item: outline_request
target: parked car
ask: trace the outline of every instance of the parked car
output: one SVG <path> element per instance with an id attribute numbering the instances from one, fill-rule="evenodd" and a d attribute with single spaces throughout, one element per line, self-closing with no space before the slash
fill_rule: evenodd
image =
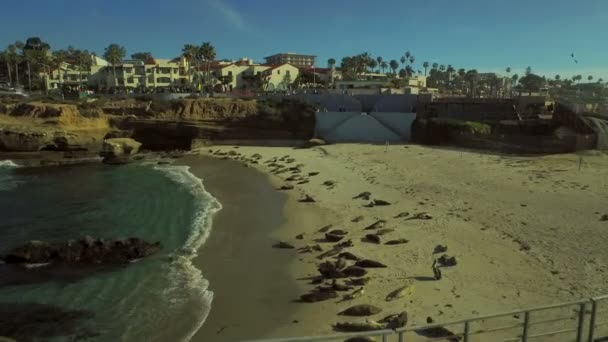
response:
<path id="1" fill-rule="evenodd" d="M 9 96 L 26 97 L 29 95 L 25 93 L 22 88 L 18 88 L 12 87 L 5 85 L 0 85 L 0 96 Z"/>

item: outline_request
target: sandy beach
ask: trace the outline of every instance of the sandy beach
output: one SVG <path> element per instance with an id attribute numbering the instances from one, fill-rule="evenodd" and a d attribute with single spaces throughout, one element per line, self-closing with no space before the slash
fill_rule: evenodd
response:
<path id="1" fill-rule="evenodd" d="M 259 245 L 252 241 L 246 245 L 266 256 L 269 264 L 277 269 L 262 287 L 269 301 L 282 314 L 263 318 L 269 325 L 252 333 L 251 338 L 332 334 L 331 324 L 345 319 L 335 314 L 354 304 L 375 304 L 384 310 L 379 316 L 408 310 L 409 324 L 425 324 L 428 316 L 440 322 L 589 297 L 608 292 L 606 233 L 608 222 L 601 221 L 601 216 L 608 213 L 608 156 L 597 153 L 523 157 L 409 145 L 383 146 L 346 144 L 304 149 L 265 147 L 212 147 L 211 152 L 233 152 L 250 158 L 255 152 L 262 156 L 259 163 L 250 165 L 268 174 L 275 187 L 289 182 L 285 181 L 292 173 L 272 174 L 264 162 L 271 158 L 289 155 L 293 165 L 301 164 L 301 175 L 320 172 L 292 190 L 280 192 L 268 187 L 266 195 L 284 200 L 284 223 L 275 230 L 265 230 Z M 309 280 L 318 274 L 316 267 L 321 261 L 312 253 L 299 254 L 294 250 L 273 249 L 270 245 L 279 240 L 291 243 L 297 247 L 320 244 L 325 251 L 333 245 L 322 242 L 323 234 L 316 232 L 327 223 L 348 231 L 354 246 L 346 250 L 359 256 L 380 261 L 389 267 L 370 270 L 371 281 L 365 288 L 365 296 L 352 301 L 340 302 L 333 300 L 317 303 L 295 303 L 291 302 L 313 288 Z M 220 316 L 233 317 L 235 311 L 251 310 L 248 320 L 257 327 L 261 316 L 257 307 L 235 304 L 226 315 L 220 313 L 222 288 L 213 279 L 213 274 L 203 266 L 204 273 L 218 289 L 208 324 L 198 334 L 215 329 Z M 383 241 L 404 238 L 409 243 L 392 246 L 364 242 L 365 227 L 378 220 L 387 220 L 385 227 L 395 230 L 381 237 Z M 443 268 L 441 281 L 427 281 L 434 276 L 431 267 L 435 245 L 446 245 L 448 256 L 456 256 L 457 266 Z M 229 215 L 226 208 L 217 215 L 212 236 L 203 248 L 201 258 L 213 248 L 213 240 L 220 239 L 222 214 Z M 385 298 L 390 291 L 405 285 L 413 285 L 414 291 L 405 299 L 386 303 Z M 362 192 L 371 192 L 371 198 L 391 202 L 388 206 L 365 207 L 368 201 L 352 198 Z M 209 191 L 222 200 L 221 189 L 210 179 L 205 181 Z M 428 220 L 407 219 L 423 211 L 431 216 Z M 312 196 L 316 203 L 301 203 L 296 201 L 305 194 Z M 407 217 L 395 218 L 399 213 L 410 213 Z M 364 216 L 359 222 L 352 222 L 357 216 Z M 303 234 L 303 240 L 296 239 L 297 234 Z M 287 267 L 282 274 L 279 264 Z M 253 290 L 251 285 L 239 285 Z M 334 185 L 323 185 L 330 180 Z"/>

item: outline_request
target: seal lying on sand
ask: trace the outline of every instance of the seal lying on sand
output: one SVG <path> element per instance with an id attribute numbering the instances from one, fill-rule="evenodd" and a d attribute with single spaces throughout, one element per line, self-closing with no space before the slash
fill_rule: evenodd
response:
<path id="1" fill-rule="evenodd" d="M 380 308 L 372 305 L 364 304 L 359 304 L 361 305 L 357 305 L 350 307 L 339 313 L 339 315 L 352 316 L 368 316 L 377 314 L 381 312 L 383 310 Z"/>
<path id="2" fill-rule="evenodd" d="M 336 323 L 333 327 L 336 331 L 349 332 L 358 332 L 369 331 L 380 330 L 385 329 L 385 325 L 372 320 L 368 320 L 365 322 L 348 322 Z"/>

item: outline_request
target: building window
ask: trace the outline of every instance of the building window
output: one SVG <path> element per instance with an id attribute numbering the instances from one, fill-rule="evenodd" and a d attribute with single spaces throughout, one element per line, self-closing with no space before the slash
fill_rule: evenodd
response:
<path id="1" fill-rule="evenodd" d="M 148 78 L 148 82 L 151 83 L 155 82 L 154 81 L 154 80 L 153 76 L 149 76 Z"/>
<path id="2" fill-rule="evenodd" d="M 127 73 L 132 73 L 133 71 L 133 69 L 131 68 L 126 68 L 123 70 Z"/>
<path id="3" fill-rule="evenodd" d="M 158 79 L 157 77 L 157 82 L 160 83 L 170 83 L 171 81 L 172 80 L 168 77 L 159 77 Z"/>
<path id="4" fill-rule="evenodd" d="M 233 75 L 232 71 L 229 71 L 228 74 L 228 76 L 232 76 Z"/>
<path id="5" fill-rule="evenodd" d="M 280 75 L 280 70 L 277 70 L 277 74 Z"/>
<path id="6" fill-rule="evenodd" d="M 286 76 L 290 76 L 290 71 L 288 70 L 286 70 Z"/>
<path id="7" fill-rule="evenodd" d="M 134 78 L 133 77 L 129 77 L 127 80 L 127 83 L 134 83 Z"/>
<path id="8" fill-rule="evenodd" d="M 147 69 L 146 70 L 147 73 L 152 73 L 153 71 L 153 69 L 151 68 L 149 68 Z"/>
<path id="9" fill-rule="evenodd" d="M 171 70 L 171 68 L 161 68 L 160 70 L 162 74 L 170 74 Z"/>

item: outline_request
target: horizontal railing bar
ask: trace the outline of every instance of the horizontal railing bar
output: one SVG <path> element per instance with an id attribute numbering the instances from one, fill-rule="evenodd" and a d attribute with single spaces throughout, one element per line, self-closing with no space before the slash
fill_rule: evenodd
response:
<path id="1" fill-rule="evenodd" d="M 576 305 L 589 302 L 589 300 L 577 300 L 579 301 L 574 301 L 557 304 L 553 304 L 544 306 L 535 307 L 527 309 L 522 309 L 499 313 L 481 316 L 472 318 L 453 321 L 442 323 L 428 325 L 407 327 L 408 328 L 401 328 L 394 330 L 397 332 L 406 332 L 416 330 L 461 324 L 468 322 L 483 320 L 505 316 L 508 316 L 525 312 L 531 312 L 540 311 L 548 309 L 557 308 Z"/>
<path id="2" fill-rule="evenodd" d="M 524 323 L 520 323 L 513 325 L 487 329 L 483 330 L 478 330 L 474 332 L 470 333 L 470 335 L 486 333 L 488 333 L 505 330 L 517 328 L 520 328 L 523 324 Z"/>
<path id="3" fill-rule="evenodd" d="M 605 322 L 597 323 L 595 325 L 596 327 L 604 325 L 608 325 L 608 321 L 603 321 Z"/>
<path id="4" fill-rule="evenodd" d="M 576 317 L 564 317 L 566 318 L 561 318 L 553 319 L 542 321 L 534 321 L 529 324 L 530 326 L 548 323 L 559 322 L 559 321 L 572 320 L 574 321 L 578 318 Z"/>
<path id="5" fill-rule="evenodd" d="M 591 300 L 596 301 L 605 300 L 603 299 L 608 299 L 608 294 L 604 294 L 606 295 L 601 295 L 596 297 L 592 297 Z"/>
<path id="6" fill-rule="evenodd" d="M 240 342 L 297 342 L 320 341 L 328 341 L 340 339 L 344 339 L 352 337 L 380 337 L 384 335 L 397 335 L 393 330 L 376 330 L 376 331 L 345 333 L 343 333 L 330 335 L 297 337 L 285 338 L 260 339 L 252 340 L 246 340 Z"/>
<path id="7" fill-rule="evenodd" d="M 576 331 L 576 329 L 564 329 L 566 330 L 561 330 L 557 331 L 549 332 L 533 335 L 529 335 L 528 338 L 534 338 L 546 336 L 559 334 L 563 333 Z"/>

